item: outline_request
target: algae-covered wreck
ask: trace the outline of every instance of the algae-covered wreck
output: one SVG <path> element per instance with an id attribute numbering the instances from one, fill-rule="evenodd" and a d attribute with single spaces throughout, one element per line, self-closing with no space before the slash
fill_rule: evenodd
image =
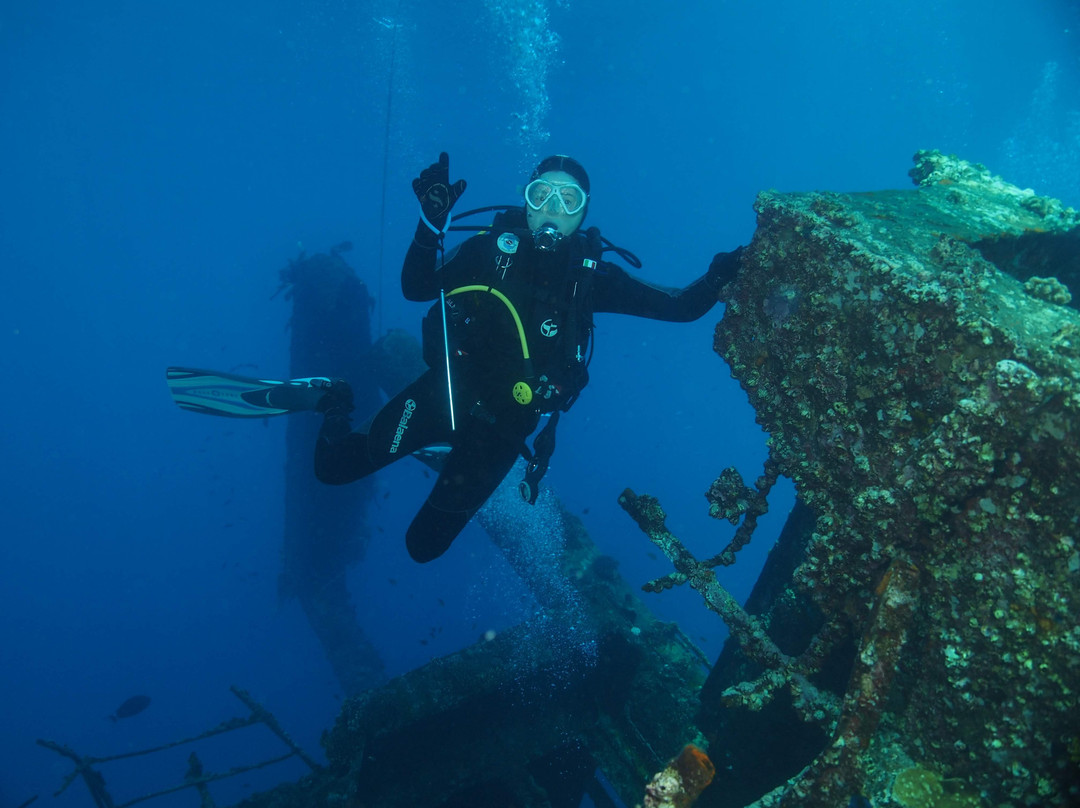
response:
<path id="1" fill-rule="evenodd" d="M 1080 594 L 1080 317 L 1069 298 L 1080 277 L 1080 216 L 1056 202 L 1006 184 L 981 167 L 929 151 L 916 155 L 915 189 L 861 194 L 761 194 L 758 225 L 716 330 L 715 348 L 744 388 L 770 441 L 770 456 L 756 493 L 727 471 L 708 492 L 717 516 L 748 520 L 732 545 L 709 560 L 697 561 L 667 529 L 659 502 L 626 491 L 621 504 L 674 562 L 675 572 L 650 589 L 690 583 L 728 624 L 733 637 L 711 672 L 679 630 L 657 622 L 572 518 L 550 505 L 566 551 L 546 569 L 575 588 L 575 629 L 590 635 L 596 653 L 553 656 L 541 632 L 521 627 L 349 699 L 325 742 L 329 766 L 301 781 L 252 798 L 245 805 L 577 806 L 585 793 L 600 806 L 642 801 L 646 780 L 688 741 L 707 742 L 717 777 L 696 803 L 702 806 L 846 806 L 854 797 L 878 806 L 1072 805 L 1080 801 L 1080 628 L 1076 603 Z M 720 588 L 711 568 L 734 562 L 777 474 L 793 479 L 800 501 L 746 608 Z M 484 524 L 512 561 L 527 551 L 529 537 L 500 530 L 505 521 L 489 509 Z M 557 699 L 537 701 L 537 688 L 554 664 L 579 666 Z M 553 620 L 571 619 L 543 594 L 551 581 L 529 582 Z"/>

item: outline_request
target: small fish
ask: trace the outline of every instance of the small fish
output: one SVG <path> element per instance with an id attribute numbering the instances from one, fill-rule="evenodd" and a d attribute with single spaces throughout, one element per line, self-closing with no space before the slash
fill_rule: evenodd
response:
<path id="1" fill-rule="evenodd" d="M 151 702 L 150 696 L 142 695 L 138 695 L 130 698 L 123 702 L 109 718 L 114 722 L 120 719 L 131 717 L 140 713 L 148 707 Z"/>

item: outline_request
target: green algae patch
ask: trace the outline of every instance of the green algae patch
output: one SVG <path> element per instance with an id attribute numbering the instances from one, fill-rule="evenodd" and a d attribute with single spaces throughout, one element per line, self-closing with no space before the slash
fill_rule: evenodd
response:
<path id="1" fill-rule="evenodd" d="M 905 808 L 981 808 L 983 803 L 980 797 L 960 778 L 944 779 L 937 773 L 920 767 L 914 767 L 901 772 L 896 776 L 892 789 L 892 797 Z"/>

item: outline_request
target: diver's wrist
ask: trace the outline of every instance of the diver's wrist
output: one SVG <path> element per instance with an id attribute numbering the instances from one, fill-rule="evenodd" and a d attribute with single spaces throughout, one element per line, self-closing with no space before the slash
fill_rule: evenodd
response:
<path id="1" fill-rule="evenodd" d="M 438 249 L 441 243 L 441 237 L 432 232 L 423 220 L 418 222 L 413 241 L 418 246 L 427 250 L 434 250 Z"/>

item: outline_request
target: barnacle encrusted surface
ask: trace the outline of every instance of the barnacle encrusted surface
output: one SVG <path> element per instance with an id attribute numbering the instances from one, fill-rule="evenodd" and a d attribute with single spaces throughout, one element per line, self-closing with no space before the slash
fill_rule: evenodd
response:
<path id="1" fill-rule="evenodd" d="M 716 347 L 747 392 L 779 462 L 817 516 L 815 533 L 794 579 L 826 614 L 850 613 L 863 654 L 873 654 L 874 638 L 864 635 L 884 574 L 894 560 L 916 571 L 915 605 L 897 679 L 861 770 L 870 782 L 901 760 L 963 782 L 993 805 L 1071 805 L 1078 764 L 1069 751 L 1080 728 L 1080 526 L 1080 315 L 1067 304 L 1080 256 L 1080 216 L 1057 202 L 1014 187 L 978 166 L 934 152 L 920 152 L 912 173 L 918 189 L 858 194 L 761 194 L 756 202 L 759 224 L 716 336 Z"/>

